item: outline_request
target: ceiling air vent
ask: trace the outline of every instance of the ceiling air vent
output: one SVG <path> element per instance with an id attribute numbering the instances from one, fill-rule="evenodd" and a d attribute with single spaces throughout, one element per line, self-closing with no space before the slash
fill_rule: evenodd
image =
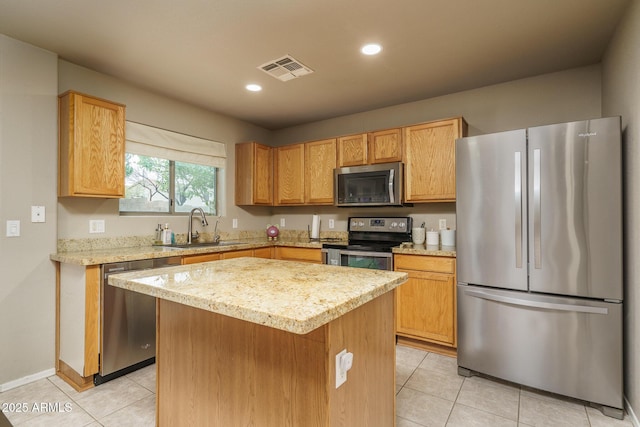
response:
<path id="1" fill-rule="evenodd" d="M 282 81 L 288 81 L 314 72 L 313 71 L 300 62 L 288 55 L 282 57 L 268 62 L 259 66 L 258 68 L 270 75 Z"/>

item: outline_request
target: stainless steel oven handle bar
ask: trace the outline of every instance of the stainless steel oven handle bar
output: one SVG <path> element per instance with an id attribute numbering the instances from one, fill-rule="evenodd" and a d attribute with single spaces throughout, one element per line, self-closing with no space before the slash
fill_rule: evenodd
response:
<path id="1" fill-rule="evenodd" d="M 363 251 L 340 250 L 340 255 L 344 255 L 363 256 L 379 258 L 392 258 L 393 254 L 391 253 L 385 252 Z"/>

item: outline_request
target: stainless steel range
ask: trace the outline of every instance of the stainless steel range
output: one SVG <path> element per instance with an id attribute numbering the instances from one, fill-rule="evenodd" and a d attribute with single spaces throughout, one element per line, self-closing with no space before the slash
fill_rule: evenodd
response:
<path id="1" fill-rule="evenodd" d="M 393 259 L 392 248 L 398 246 L 402 243 L 411 241 L 412 217 L 350 217 L 348 223 L 348 244 L 328 243 L 322 244 L 323 264 L 385 270 L 393 270 Z"/>

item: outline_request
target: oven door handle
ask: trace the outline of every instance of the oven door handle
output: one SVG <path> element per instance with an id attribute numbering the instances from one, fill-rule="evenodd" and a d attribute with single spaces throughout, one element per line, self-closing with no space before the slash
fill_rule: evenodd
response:
<path id="1" fill-rule="evenodd" d="M 345 255 L 364 256 L 382 258 L 390 258 L 394 255 L 391 253 L 385 252 L 363 251 L 343 250 L 339 250 L 340 255 Z"/>

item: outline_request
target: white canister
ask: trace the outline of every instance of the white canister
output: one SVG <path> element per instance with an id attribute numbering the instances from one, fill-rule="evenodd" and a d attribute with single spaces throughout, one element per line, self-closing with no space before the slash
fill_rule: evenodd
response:
<path id="1" fill-rule="evenodd" d="M 420 227 L 418 228 L 412 228 L 412 240 L 414 244 L 424 244 L 425 242 L 425 228 Z"/>
<path id="2" fill-rule="evenodd" d="M 444 230 L 441 230 L 441 240 L 442 246 L 447 246 L 454 247 L 455 245 L 455 230 L 446 229 L 442 229 Z"/>
<path id="3" fill-rule="evenodd" d="M 439 243 L 439 233 L 436 231 L 428 231 L 426 234 L 426 239 L 427 245 L 431 246 L 438 245 Z"/>

